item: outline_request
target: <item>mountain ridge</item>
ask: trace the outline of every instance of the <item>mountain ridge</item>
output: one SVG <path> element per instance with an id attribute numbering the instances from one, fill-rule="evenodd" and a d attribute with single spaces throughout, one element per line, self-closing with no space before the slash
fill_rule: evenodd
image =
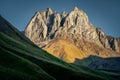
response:
<path id="1" fill-rule="evenodd" d="M 11 25 L 7 25 L 10 23 L 4 19 L 5 18 L 0 17 L 0 55 L 0 79 L 3 80 L 14 80 L 12 79 L 19 80 L 81 80 L 79 79 L 86 80 L 90 79 L 95 80 L 107 80 L 107 79 L 111 80 L 115 78 L 107 74 L 102 72 L 93 70 L 88 68 L 89 67 L 81 66 L 75 66 L 77 65 L 67 63 L 55 57 L 38 47 L 30 41 L 23 41 L 28 39 L 22 34 L 20 35 L 16 35 L 21 33 L 21 32 Z M 8 29 L 5 29 L 5 33 L 2 29 L 4 27 L 13 28 L 12 30 Z"/>
<path id="2" fill-rule="evenodd" d="M 48 45 L 50 41 L 57 39 L 70 40 L 70 42 L 80 49 L 81 50 L 86 53 L 96 55 L 103 57 L 107 57 L 120 56 L 120 47 L 119 42 L 120 40 L 116 38 L 112 39 L 108 39 L 104 32 L 103 33 L 102 29 L 94 27 L 90 22 L 86 13 L 82 10 L 76 7 L 69 13 L 66 13 L 64 10 L 63 12 L 60 16 L 60 14 L 56 12 L 53 12 L 49 7 L 48 9 L 41 12 L 37 12 L 40 14 L 35 14 L 34 18 L 31 19 L 30 24 L 29 23 L 25 30 L 25 35 L 32 41 L 37 45 L 40 47 L 47 46 L 47 43 Z M 113 46 L 110 45 L 114 44 L 113 45 Z"/>

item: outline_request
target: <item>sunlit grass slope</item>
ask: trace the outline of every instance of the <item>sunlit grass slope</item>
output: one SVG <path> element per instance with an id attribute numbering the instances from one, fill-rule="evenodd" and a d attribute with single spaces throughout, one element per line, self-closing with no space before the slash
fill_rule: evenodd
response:
<path id="1" fill-rule="evenodd" d="M 60 58 L 65 61 L 69 63 L 74 63 L 74 62 L 76 58 L 80 59 L 85 58 L 87 54 L 86 54 L 75 46 L 76 45 L 73 45 L 70 41 L 61 39 L 56 39 L 58 40 L 54 40 L 49 43 L 44 49 L 45 50 L 49 52 L 51 54 L 59 58 Z"/>

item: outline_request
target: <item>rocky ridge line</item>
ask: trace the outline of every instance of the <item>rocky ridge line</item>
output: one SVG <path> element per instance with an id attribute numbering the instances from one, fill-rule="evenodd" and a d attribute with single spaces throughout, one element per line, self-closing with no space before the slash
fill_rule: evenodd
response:
<path id="1" fill-rule="evenodd" d="M 112 53 L 120 53 L 120 39 L 118 38 L 111 37 L 113 38 L 111 38 L 105 35 L 105 34 L 102 30 L 102 29 L 94 27 L 90 22 L 86 13 L 82 10 L 76 7 L 69 13 L 68 13 L 64 11 L 63 12 L 61 15 L 57 12 L 56 11 L 52 11 L 51 8 L 49 8 L 46 10 L 39 12 L 36 13 L 27 26 L 25 30 L 25 35 L 32 41 L 40 47 L 44 47 L 52 41 L 56 39 L 61 39 L 68 40 L 80 49 L 85 52 L 90 53 L 94 53 L 98 55 L 105 53 L 106 55 L 106 52 L 109 53 L 107 56 L 110 54 L 113 55 Z M 101 53 L 100 49 L 105 49 L 103 53 Z M 95 46 L 99 47 L 100 48 L 95 48 Z"/>

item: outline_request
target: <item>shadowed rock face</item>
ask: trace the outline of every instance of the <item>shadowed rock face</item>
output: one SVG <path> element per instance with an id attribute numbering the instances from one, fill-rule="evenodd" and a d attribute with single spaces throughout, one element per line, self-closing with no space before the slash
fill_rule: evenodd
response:
<path id="1" fill-rule="evenodd" d="M 108 41 L 110 45 L 110 46 L 112 49 L 113 50 L 120 53 L 120 38 L 115 38 L 111 36 L 107 36 Z"/>
<path id="2" fill-rule="evenodd" d="M 120 55 L 116 53 L 120 53 L 120 47 L 119 42 L 120 44 L 120 39 L 118 39 L 112 40 L 107 37 L 103 31 L 99 28 L 94 27 L 89 21 L 87 14 L 83 11 L 76 7 L 69 13 L 68 13 L 64 11 L 63 12 L 61 15 L 55 11 L 53 11 L 49 8 L 46 10 L 39 12 L 38 11 L 30 21 L 28 25 L 25 30 L 25 35 L 32 41 L 40 47 L 45 48 L 47 45 L 48 44 L 54 40 L 58 40 L 60 39 L 64 40 L 68 40 L 78 48 L 84 52 L 84 53 L 101 56 L 103 57 L 107 57 L 116 56 Z M 55 43 L 54 45 L 56 45 Z M 69 45 L 68 43 L 67 45 Z"/>

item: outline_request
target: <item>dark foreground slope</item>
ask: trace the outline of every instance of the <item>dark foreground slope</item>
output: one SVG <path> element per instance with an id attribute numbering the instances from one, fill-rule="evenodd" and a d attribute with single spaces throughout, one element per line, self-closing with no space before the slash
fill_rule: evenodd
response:
<path id="1" fill-rule="evenodd" d="M 3 18 L 0 15 L 0 80 L 112 80 L 113 78 L 108 75 L 107 74 L 107 73 L 102 72 L 94 71 L 86 67 L 82 66 L 74 66 L 76 65 L 66 63 L 51 55 L 41 49 L 36 46 L 23 35 L 9 23 Z"/>

